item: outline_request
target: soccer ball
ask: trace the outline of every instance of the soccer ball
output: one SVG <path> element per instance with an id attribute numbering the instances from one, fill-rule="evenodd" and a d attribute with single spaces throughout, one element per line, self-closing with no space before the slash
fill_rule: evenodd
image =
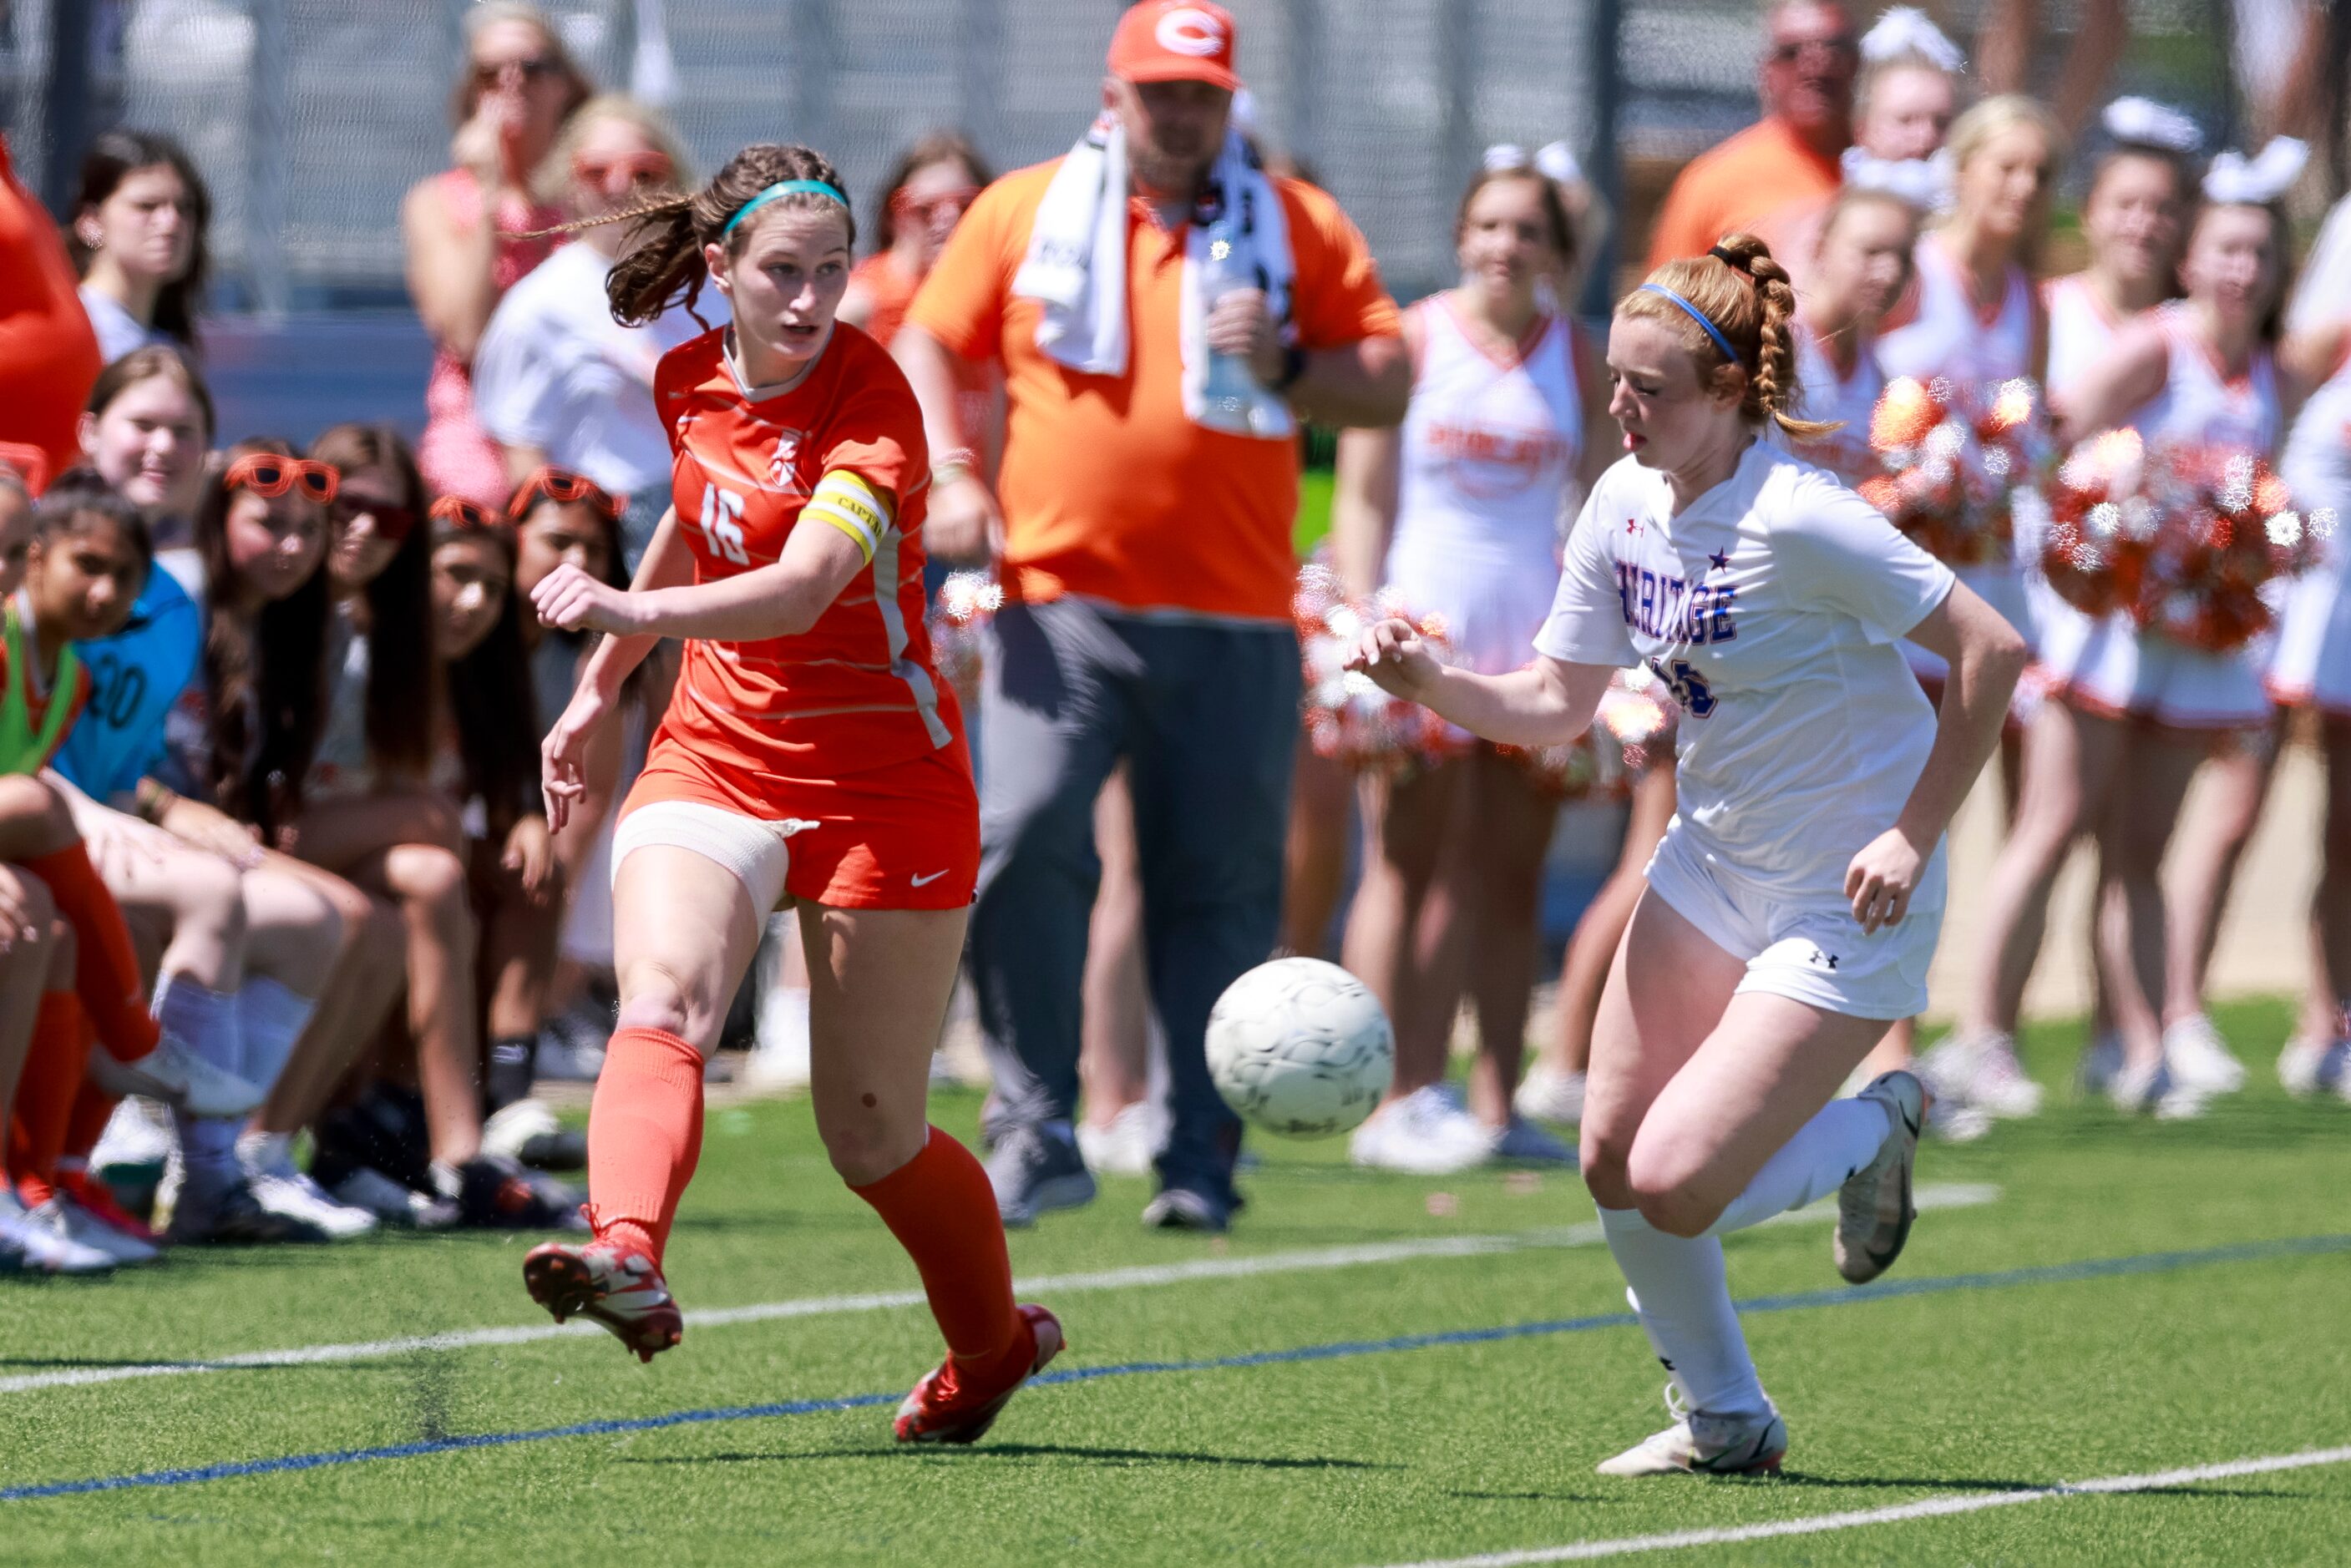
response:
<path id="1" fill-rule="evenodd" d="M 1216 1002 L 1207 1025 L 1206 1054 L 1212 1079 L 1227 1102 L 1243 1119 L 1269 1132 L 1311 1138 L 1344 1132 L 1362 1123 L 1384 1095 L 1393 1075 L 1394 1044 L 1391 1025 L 1378 1000 L 1349 971 L 1322 960 L 1292 956 L 1261 964 L 1236 980 Z"/>

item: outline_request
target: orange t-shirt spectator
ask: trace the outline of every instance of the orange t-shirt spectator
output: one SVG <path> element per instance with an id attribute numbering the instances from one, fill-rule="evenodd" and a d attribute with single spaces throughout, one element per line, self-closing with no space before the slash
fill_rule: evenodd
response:
<path id="1" fill-rule="evenodd" d="M 1841 184 L 1840 155 L 1850 143 L 1855 81 L 1859 64 L 1858 42 L 1850 16 L 1832 0 L 1782 0 L 1769 15 L 1758 84 L 1765 118 L 1692 161 L 1675 180 L 1654 226 L 1649 262 L 1651 268 L 1673 258 L 1702 254 L 1727 234 L 1739 232 L 1789 203 L 1826 198 Z"/>
<path id="2" fill-rule="evenodd" d="M 37 448 L 47 457 L 47 474 L 54 476 L 78 460 L 78 421 L 102 364 L 99 348 L 77 294 L 78 279 L 56 225 L 39 202 L 16 177 L 5 137 L 0 137 L 0 441 Z"/>

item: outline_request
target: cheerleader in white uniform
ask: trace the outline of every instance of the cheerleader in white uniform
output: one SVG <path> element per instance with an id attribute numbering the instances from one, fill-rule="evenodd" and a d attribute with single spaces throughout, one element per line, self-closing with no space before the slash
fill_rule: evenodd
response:
<path id="1" fill-rule="evenodd" d="M 2351 983 L 2351 198 L 2345 199 L 2329 214 L 2304 272 L 2288 323 L 2288 340 L 2282 357 L 2317 386 L 2293 426 L 2280 470 L 2306 514 L 2330 508 L 2335 519 L 2328 562 L 2291 584 L 2270 670 L 2271 693 L 2282 705 L 2315 711 L 2327 775 L 2322 874 L 2313 898 L 2316 952 L 2301 1022 L 2278 1059 L 2278 1075 L 2290 1091 L 2302 1096 L 2326 1089 L 2351 1101 L 2351 1047 L 2345 1044 L 2346 999 L 2337 988 Z"/>
<path id="2" fill-rule="evenodd" d="M 1666 680 L 1679 701 L 1680 809 L 1660 844 L 1601 1006 L 1582 1131 L 1582 1169 L 1643 1327 L 1669 1372 L 1674 1426 L 1599 1467 L 1611 1476 L 1776 1469 L 1788 1446 L 1787 1427 L 1759 1385 L 1727 1287 L 1720 1236 L 1840 1189 L 1834 1259 L 1850 1282 L 1880 1275 L 1905 1244 L 1922 1089 L 1908 1073 L 1889 1073 L 1853 1099 L 1830 1098 L 1893 1020 L 1921 1011 L 1945 893 L 1943 835 L 1990 752 L 2027 652 L 2018 633 L 1859 497 L 1761 432 L 1818 433 L 1786 415 L 1797 394 L 1787 275 L 1750 235 L 1662 266 L 1616 309 L 1606 356 L 1627 457 L 1601 476 L 1568 540 L 1555 601 L 1531 667 L 1497 676 L 1442 666 L 1403 620 L 1382 621 L 1361 639 L 1355 661 L 1383 685 L 1493 741 L 1556 745 L 1587 724 L 1614 670 L 1637 658 Z M 1930 707 L 1893 645 L 1920 639 L 1950 661 L 1940 712 Z"/>
<path id="3" fill-rule="evenodd" d="M 1539 302 L 1539 286 L 1573 254 L 1574 239 L 1552 184 L 1529 162 L 1483 169 L 1468 187 L 1456 227 L 1461 282 L 1413 308 L 1405 326 L 1416 369 L 1413 400 L 1401 430 L 1346 431 L 1340 453 L 1333 555 L 1352 591 L 1372 588 L 1444 628 L 1451 657 L 1481 672 L 1500 673 L 1528 663 L 1556 577 L 1560 529 L 1586 462 L 1588 426 L 1605 411 L 1604 373 L 1595 347 Z M 1396 1071 L 1389 1098 L 1355 1133 L 1351 1149 L 1357 1164 L 1431 1172 L 1463 1168 L 1492 1158 L 1571 1159 L 1567 1147 L 1510 1110 L 1524 1044 L 1541 864 L 1558 805 L 1520 762 L 1462 735 L 1458 752 L 1399 774 L 1364 779 L 1365 867 L 1344 937 L 1343 961 L 1379 994 L 1396 1027 Z M 1477 1007 L 1480 1047 L 1464 1108 L 1442 1090 L 1451 1025 L 1465 991 Z"/>
<path id="4" fill-rule="evenodd" d="M 2044 379 L 2047 328 L 2029 268 L 2047 227 L 2047 209 L 2063 144 L 2057 125 L 2043 105 L 2016 94 L 1984 99 L 1953 124 L 1948 148 L 1954 173 L 1954 208 L 1917 244 L 1915 287 L 1878 340 L 1878 358 L 1888 378 L 1947 379 L 1964 389 L 1980 389 L 2017 377 Z M 1958 575 L 2031 639 L 2035 634 L 2024 568 L 2013 556 L 1958 568 Z M 1929 689 L 1941 674 L 1938 660 L 1922 649 L 1905 649 Z"/>
<path id="5" fill-rule="evenodd" d="M 2251 649 L 2210 653 L 2147 629 L 2118 612 L 2095 620 L 2076 615 L 2048 625 L 2040 655 L 2051 697 L 2033 716 L 2023 799 L 1987 888 L 1985 976 L 1955 1052 L 2006 1042 L 2041 935 L 2049 889 L 2077 830 L 2091 826 L 2105 865 L 2120 885 L 2130 935 L 2128 962 L 2101 965 L 2124 1059 L 2107 1091 L 2119 1108 L 2193 1115 L 2209 1090 L 2179 1082 L 2167 1067 L 2161 1008 L 2166 995 L 2166 916 L 2158 874 L 2190 777 L 2218 734 L 2258 729 L 2271 722 L 2259 657 Z M 2283 285 L 2285 227 L 2274 210 L 2252 202 L 2210 200 L 2198 217 L 2181 270 L 2188 299 L 2126 326 L 2105 357 L 2069 386 L 2055 406 L 2062 435 L 2074 440 L 2122 425 L 2147 441 L 2273 454 L 2283 430 L 2288 399 L 2264 332 Z"/>
<path id="6" fill-rule="evenodd" d="M 1909 283 L 1921 210 L 1909 197 L 1879 182 L 1877 171 L 1901 169 L 1902 165 L 1862 165 L 1853 170 L 1824 219 L 1793 327 L 1804 420 L 1839 427 L 1806 447 L 1803 454 L 1853 484 L 1876 469 L 1876 457 L 1868 441 L 1872 415 L 1887 379 L 1877 350 L 1880 328 Z"/>

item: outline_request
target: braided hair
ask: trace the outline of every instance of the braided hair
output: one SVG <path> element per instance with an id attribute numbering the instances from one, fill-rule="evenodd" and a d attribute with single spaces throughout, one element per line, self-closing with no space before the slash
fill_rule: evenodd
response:
<path id="1" fill-rule="evenodd" d="M 1836 423 L 1802 420 L 1792 412 L 1802 402 L 1792 322 L 1797 304 L 1790 276 L 1760 238 L 1745 233 L 1727 235 L 1705 255 L 1670 260 L 1648 275 L 1647 286 L 1626 296 L 1617 307 L 1619 317 L 1655 321 L 1675 331 L 1692 353 L 1703 384 L 1719 388 L 1734 369 L 1745 372 L 1740 412 L 1751 424 L 1771 423 L 1795 441 L 1813 441 L 1839 428 Z M 1730 358 L 1690 313 L 1698 311 L 1729 345 Z"/>
<path id="2" fill-rule="evenodd" d="M 727 223 L 768 186 L 795 181 L 815 181 L 840 189 L 840 175 L 828 159 L 805 146 L 757 142 L 739 151 L 697 192 L 653 200 L 602 216 L 569 223 L 527 236 L 569 235 L 610 222 L 632 223 L 634 243 L 613 265 L 606 280 L 612 317 L 622 325 L 643 326 L 680 303 L 691 313 L 709 275 L 704 247 L 718 242 Z M 854 246 L 856 221 L 849 207 L 815 193 L 795 192 L 782 196 L 771 205 L 837 211 Z M 729 255 L 738 254 L 749 234 L 747 227 L 726 237 Z"/>

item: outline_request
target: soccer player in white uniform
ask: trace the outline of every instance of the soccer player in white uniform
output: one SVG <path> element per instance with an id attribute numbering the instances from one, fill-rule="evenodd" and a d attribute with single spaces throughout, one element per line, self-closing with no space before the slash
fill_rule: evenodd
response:
<path id="1" fill-rule="evenodd" d="M 1549 608 L 1563 521 L 1606 459 L 1589 460 L 1588 427 L 1605 417 L 1606 392 L 1597 344 L 1541 302 L 1539 286 L 1566 267 L 1577 246 L 1553 185 L 1529 161 L 1496 161 L 1471 180 L 1455 226 L 1460 282 L 1415 306 L 1404 321 L 1416 376 L 1402 429 L 1348 431 L 1341 440 L 1332 555 L 1353 592 L 1376 587 L 1416 618 L 1441 620 L 1455 660 L 1492 674 L 1524 665 Z M 1468 1168 L 1492 1158 L 1567 1163 L 1573 1158 L 1562 1142 L 1513 1112 L 1535 954 L 1541 867 L 1560 802 L 1523 760 L 1459 735 L 1442 755 L 1364 779 L 1364 873 L 1348 920 L 1344 961 L 1379 994 L 1396 1027 L 1396 1075 L 1386 1101 L 1353 1135 L 1350 1156 L 1357 1165 L 1435 1174 Z M 1449 1034 L 1465 994 L 1479 1017 L 1479 1049 L 1464 1105 L 1443 1090 Z"/>
<path id="2" fill-rule="evenodd" d="M 2051 620 L 2040 653 L 2051 698 L 2035 714 L 2022 801 L 1987 889 L 1985 980 L 1964 1022 L 1962 1052 L 2007 1047 L 2042 931 L 2049 890 L 2078 829 L 2095 830 L 2104 863 L 2121 886 L 2130 934 L 2128 962 L 2102 961 L 2103 977 L 2122 1045 L 2122 1061 L 2106 1091 L 2119 1109 L 2193 1115 L 2222 1083 L 2199 1061 L 2194 1073 L 2166 1070 L 2167 913 L 2158 873 L 2192 774 L 2217 736 L 2263 730 L 2272 719 L 2256 650 L 2206 651 L 2165 636 L 2117 611 L 2095 620 L 2078 613 Z M 2075 440 L 2127 425 L 2151 446 L 2175 444 L 2271 456 L 2283 435 L 2287 398 L 2265 333 L 2284 277 L 2286 231 L 2278 212 L 2224 182 L 2210 185 L 2181 270 L 2189 297 L 2124 327 L 2105 356 L 2067 387 L 2055 404 L 2062 434 Z"/>
<path id="3" fill-rule="evenodd" d="M 1949 818 L 1991 751 L 2027 653 L 2020 633 L 1854 493 L 1761 433 L 1820 434 L 1786 413 L 1797 399 L 1787 275 L 1752 236 L 1732 235 L 1703 257 L 1670 261 L 1618 306 L 1607 347 L 1613 403 L 1628 456 L 1601 477 L 1570 537 L 1557 597 L 1530 668 L 1492 676 L 1441 665 L 1403 620 L 1384 620 L 1364 633 L 1354 666 L 1464 728 L 1506 744 L 1554 745 L 1586 725 L 1614 670 L 1638 659 L 1667 683 L 1679 701 L 1680 808 L 1660 845 L 1600 1008 L 1582 1129 L 1582 1168 L 1646 1334 L 1668 1371 L 1675 1425 L 1599 1467 L 1612 1476 L 1774 1469 L 1786 1451 L 1788 1428 L 1757 1381 L 1728 1291 L 1719 1237 L 1842 1188 L 1834 1257 L 1845 1279 L 1881 1274 L 1906 1243 L 1922 1089 L 1907 1072 L 1887 1073 L 1853 1099 L 1830 1099 L 1892 1021 L 1921 1011 L 1946 888 L 1942 841 Z M 1894 644 L 1917 639 L 1950 663 L 1939 711 L 1930 708 Z"/>

